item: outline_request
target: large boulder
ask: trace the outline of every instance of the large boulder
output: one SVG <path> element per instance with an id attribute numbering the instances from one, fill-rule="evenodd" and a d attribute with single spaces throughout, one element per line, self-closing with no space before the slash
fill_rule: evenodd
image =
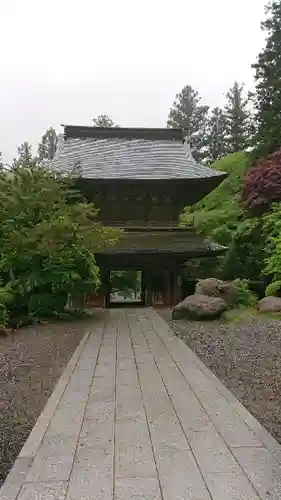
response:
<path id="1" fill-rule="evenodd" d="M 272 312 L 276 312 L 281 313 L 281 297 L 268 296 L 260 300 L 258 304 L 258 308 L 259 312 L 263 313 Z"/>
<path id="2" fill-rule="evenodd" d="M 236 300 L 237 295 L 237 291 L 235 286 L 233 283 L 220 280 L 216 278 L 209 278 L 198 281 L 196 285 L 195 292 L 197 294 L 201 294 L 206 295 L 212 297 L 217 297 L 222 299 L 230 306 L 234 305 Z"/>
<path id="3" fill-rule="evenodd" d="M 173 312 L 173 318 L 180 318 L 184 317 L 190 319 L 195 319 L 199 320 L 204 319 L 215 319 L 221 316 L 222 313 L 227 310 L 228 307 L 226 303 L 223 299 L 216 297 L 211 297 L 207 295 L 199 294 L 195 294 L 187 297 L 181 302 L 174 307 Z"/>

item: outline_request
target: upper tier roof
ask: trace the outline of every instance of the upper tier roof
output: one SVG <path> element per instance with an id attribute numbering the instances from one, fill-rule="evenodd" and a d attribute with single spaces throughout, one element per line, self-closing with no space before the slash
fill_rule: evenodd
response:
<path id="1" fill-rule="evenodd" d="M 78 166 L 81 177 L 89 179 L 127 179 L 138 180 L 193 179 L 216 178 L 218 185 L 226 174 L 198 164 L 193 157 L 184 136 L 184 131 L 180 129 L 111 128 L 68 126 L 64 126 L 64 135 L 59 136 L 59 141 L 56 155 L 53 161 L 53 167 L 63 173 L 69 173 Z"/>

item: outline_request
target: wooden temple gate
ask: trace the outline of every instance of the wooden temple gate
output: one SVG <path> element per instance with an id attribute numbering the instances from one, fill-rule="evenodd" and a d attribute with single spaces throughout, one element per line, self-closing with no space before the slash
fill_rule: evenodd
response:
<path id="1" fill-rule="evenodd" d="M 75 166 L 79 166 L 76 185 L 83 195 L 99 209 L 99 219 L 104 225 L 123 229 L 123 234 L 115 247 L 106 249 L 95 256 L 101 272 L 101 285 L 98 295 L 86 297 L 89 304 L 110 307 L 110 272 L 114 270 L 137 270 L 142 272 L 142 304 L 147 306 L 154 305 L 173 305 L 182 299 L 181 279 L 184 263 L 191 258 L 221 254 L 225 250 L 221 247 L 212 248 L 190 228 L 179 227 L 179 220 L 185 206 L 194 204 L 219 185 L 226 175 L 196 163 L 192 155 L 183 129 L 118 128 L 64 126 L 64 134 L 59 140 L 58 151 L 52 166 L 60 172 L 71 172 Z"/>

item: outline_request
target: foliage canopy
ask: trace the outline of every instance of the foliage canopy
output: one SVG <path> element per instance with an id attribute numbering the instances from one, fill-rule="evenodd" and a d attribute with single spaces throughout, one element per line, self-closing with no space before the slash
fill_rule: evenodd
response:
<path id="1" fill-rule="evenodd" d="M 253 215 L 259 215 L 269 210 L 272 203 L 281 201 L 281 147 L 279 150 L 269 156 L 265 159 L 261 160 L 258 164 L 251 168 L 247 174 L 242 192 L 244 206 L 249 213 Z"/>
<path id="2" fill-rule="evenodd" d="M 281 52 L 280 48 L 281 42 L 281 0 L 273 0 L 268 5 L 266 9 L 266 18 L 262 25 L 262 29 L 266 35 L 266 41 L 265 46 L 258 56 L 257 62 L 253 66 L 255 73 L 255 79 L 256 87 L 254 96 L 255 112 L 255 120 L 257 127 L 257 132 L 254 138 L 255 153 L 256 157 L 265 157 L 269 154 L 275 152 L 281 145 L 281 101 L 280 97 L 281 85 Z"/>
<path id="3" fill-rule="evenodd" d="M 209 107 L 205 105 L 201 104 L 201 98 L 198 92 L 189 85 L 186 85 L 176 96 L 175 100 L 170 110 L 167 122 L 167 126 L 171 128 L 181 128 L 185 130 L 194 155 L 196 159 L 200 159 L 202 156 L 202 149 L 204 145 L 206 126 L 207 128 L 207 118 Z"/>
<path id="4" fill-rule="evenodd" d="M 240 85 L 236 80 L 226 95 L 227 101 L 224 111 L 226 126 L 226 140 L 228 152 L 238 152 L 246 149 L 249 144 L 249 141 L 251 133 L 251 117 L 248 105 L 248 99 L 244 97 L 244 85 Z"/>
<path id="5" fill-rule="evenodd" d="M 10 290 L 15 298 L 10 309 L 13 315 L 25 315 L 30 318 L 60 314 L 64 309 L 70 296 L 94 290 L 99 286 L 99 271 L 96 264 L 94 254 L 106 246 L 114 243 L 118 233 L 105 228 L 96 220 L 97 212 L 93 205 L 85 202 L 79 193 L 75 191 L 70 180 L 58 178 L 50 171 L 32 162 L 29 166 L 16 164 L 10 171 L 0 173 L 0 274 L 2 285 Z"/>
<path id="6" fill-rule="evenodd" d="M 56 132 L 54 128 L 50 127 L 51 128 L 47 129 L 43 136 L 42 135 L 41 141 L 38 146 L 38 156 L 39 162 L 49 161 L 53 159 L 55 155 L 57 149 L 58 137 Z"/>
<path id="7" fill-rule="evenodd" d="M 231 154 L 214 163 L 211 168 L 227 172 L 228 176 L 216 189 L 192 207 L 187 207 L 182 217 L 182 223 L 193 224 L 196 230 L 215 242 L 228 247 L 225 257 L 220 259 L 221 267 L 217 271 L 222 278 L 230 279 L 241 278 L 247 279 L 259 277 L 263 268 L 263 254 L 264 240 L 262 234 L 262 227 L 257 219 L 246 219 L 241 202 L 241 190 L 243 186 L 245 175 L 249 168 L 251 160 L 250 154 L 244 151 Z M 201 266 L 205 266 L 202 261 Z"/>
<path id="8" fill-rule="evenodd" d="M 249 155 L 245 152 L 238 152 L 227 156 L 219 160 L 212 165 L 212 168 L 221 171 L 227 172 L 228 176 L 218 187 L 203 199 L 194 205 L 186 208 L 180 220 L 186 224 L 193 224 L 197 231 L 211 237 L 216 242 L 223 245 L 228 245 L 232 238 L 233 233 L 237 228 L 239 221 L 243 216 L 243 212 L 240 203 L 240 194 L 246 172 L 249 167 Z"/>
<path id="9" fill-rule="evenodd" d="M 101 114 L 94 118 L 93 117 L 93 122 L 95 127 L 117 127 L 116 123 L 115 125 L 111 117 L 106 114 Z"/>

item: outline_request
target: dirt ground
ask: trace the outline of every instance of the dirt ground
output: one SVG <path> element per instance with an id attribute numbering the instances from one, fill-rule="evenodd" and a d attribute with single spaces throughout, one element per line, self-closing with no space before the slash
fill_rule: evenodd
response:
<path id="1" fill-rule="evenodd" d="M 281 320 L 260 316 L 249 316 L 235 321 L 195 322 L 184 320 L 171 320 L 171 311 L 161 309 L 160 314 L 166 319 L 175 333 L 181 337 L 198 356 L 236 396 L 244 405 L 281 444 Z"/>
<path id="2" fill-rule="evenodd" d="M 86 328 L 93 325 L 93 320 L 75 320 L 69 323 L 57 323 L 42 325 L 37 327 L 23 328 L 18 330 L 8 337 L 0 339 L 0 484 L 2 483 L 45 405 L 54 387 L 72 354 L 85 333 Z"/>

